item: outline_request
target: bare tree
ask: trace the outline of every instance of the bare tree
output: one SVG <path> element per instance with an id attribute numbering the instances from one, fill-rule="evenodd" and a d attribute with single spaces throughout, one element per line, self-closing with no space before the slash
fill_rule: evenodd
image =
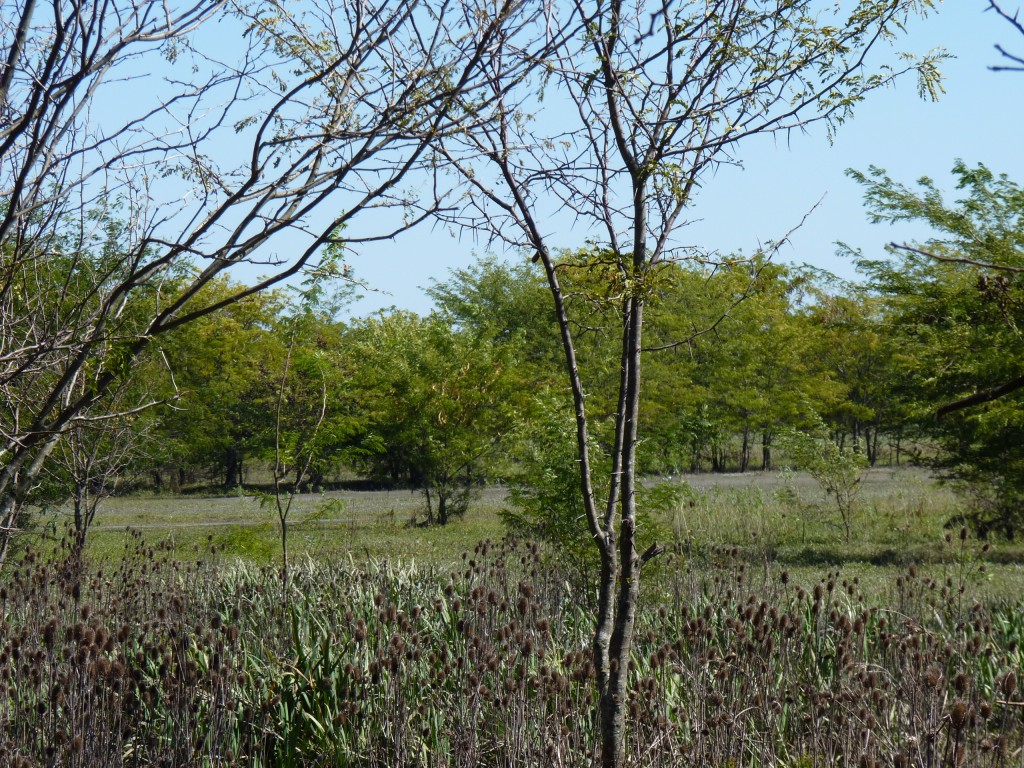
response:
<path id="1" fill-rule="evenodd" d="M 656 288 L 659 263 L 700 253 L 679 248 L 675 237 L 700 189 L 719 165 L 737 163 L 739 144 L 772 135 L 788 139 L 820 121 L 832 132 L 871 91 L 887 86 L 904 73 L 917 72 L 922 95 L 937 97 L 940 53 L 918 58 L 892 56 L 894 63 L 875 60 L 875 51 L 901 34 L 908 16 L 933 4 L 911 0 L 859 0 L 841 17 L 840 8 L 805 0 L 684 0 L 654 4 L 624 0 L 578 1 L 553 8 L 546 23 L 571 34 L 534 80 L 509 93 L 503 87 L 507 71 L 518 72 L 516 51 L 505 48 L 492 57 L 489 69 L 496 99 L 491 121 L 445 142 L 446 156 L 473 185 L 472 209 L 460 223 L 529 253 L 543 264 L 555 305 L 575 407 L 580 483 L 589 534 L 601 555 L 593 652 L 600 697 L 601 760 L 605 766 L 622 766 L 629 666 L 642 565 L 660 552 L 656 545 L 641 553 L 637 545 L 636 468 L 645 304 Z M 596 489 L 593 480 L 594 447 L 587 412 L 587 389 L 577 359 L 570 313 L 560 284 L 555 233 L 567 213 L 589 240 L 596 267 L 609 277 L 604 293 L 618 300 L 621 340 L 620 372 L 608 487 Z"/>
<path id="2" fill-rule="evenodd" d="M 300 327 L 315 305 L 321 288 L 315 281 L 297 296 L 285 319 L 288 335 L 288 342 L 276 399 L 274 425 L 273 502 L 278 521 L 282 552 L 282 566 L 281 570 L 282 592 L 286 602 L 289 579 L 288 535 L 289 518 L 295 498 L 309 478 L 315 463 L 322 458 L 318 437 L 328 413 L 328 377 L 321 360 L 314 360 L 318 389 L 317 407 L 311 412 L 305 414 L 298 425 L 286 425 L 286 413 L 292 394 L 289 379 L 292 374 Z M 286 488 L 287 479 L 294 474 L 294 483 L 290 489 Z"/>
<path id="3" fill-rule="evenodd" d="M 1005 21 L 1022 36 L 1024 36 L 1024 23 L 1020 19 L 1020 8 L 1011 13 L 1004 5 L 996 0 L 989 0 L 988 10 L 993 11 Z M 1010 52 L 1001 45 L 997 44 L 996 49 L 1007 63 L 1002 65 L 994 65 L 989 68 L 995 71 L 1009 71 L 1020 72 L 1024 71 L 1024 56 Z"/>
<path id="4" fill-rule="evenodd" d="M 180 4 L 145 0 L 0 0 L 0 308 L 0 564 L 6 556 L 17 518 L 56 443 L 111 386 L 131 373 L 133 359 L 166 332 L 316 265 L 320 249 L 344 236 L 345 249 L 392 236 L 445 207 L 449 191 L 429 149 L 438 136 L 472 126 L 496 95 L 484 67 L 495 44 L 527 29 L 544 45 L 546 34 L 531 22 L 532 4 L 515 0 L 501 2 L 430 0 L 402 3 L 330 0 L 305 4 L 300 18 L 279 1 L 243 5 L 241 0 L 197 0 Z M 242 264 L 256 265 L 266 276 L 214 303 L 203 303 L 203 288 L 219 275 Z M 86 374 L 91 386 L 75 386 Z"/>
<path id="5" fill-rule="evenodd" d="M 120 482 L 148 458 L 147 449 L 151 433 L 156 424 L 151 407 L 153 403 L 146 392 L 131 391 L 129 387 L 123 386 L 108 391 L 104 398 L 82 412 L 69 429 L 62 433 L 44 472 L 57 484 L 60 492 L 70 493 L 74 551 L 80 557 L 84 551 L 88 533 L 102 501 L 115 493 Z"/>

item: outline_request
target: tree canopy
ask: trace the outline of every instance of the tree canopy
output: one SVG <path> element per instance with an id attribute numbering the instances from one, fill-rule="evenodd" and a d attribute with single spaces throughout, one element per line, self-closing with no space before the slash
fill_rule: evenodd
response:
<path id="1" fill-rule="evenodd" d="M 868 209 L 875 222 L 914 220 L 928 224 L 935 234 L 922 243 L 889 245 L 889 260 L 862 260 L 859 264 L 886 305 L 886 334 L 899 345 L 898 369 L 910 410 L 924 431 L 937 437 L 943 450 L 933 461 L 947 476 L 965 482 L 978 501 L 976 520 L 982 530 L 998 528 L 1009 534 L 1021 526 L 1021 503 L 1024 498 L 1024 454 L 1021 449 L 1024 426 L 1024 347 L 1019 326 L 1024 299 L 1024 188 L 981 165 L 972 167 L 958 160 L 952 171 L 960 197 L 948 203 L 934 180 L 923 177 L 913 189 L 895 181 L 879 169 L 851 173 L 864 187 Z"/>

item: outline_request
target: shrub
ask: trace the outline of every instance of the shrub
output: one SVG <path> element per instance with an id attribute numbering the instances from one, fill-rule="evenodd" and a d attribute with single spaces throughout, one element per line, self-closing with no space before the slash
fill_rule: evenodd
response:
<path id="1" fill-rule="evenodd" d="M 830 437 L 820 419 L 810 431 L 787 430 L 780 434 L 779 443 L 784 448 L 789 459 L 796 467 L 808 473 L 816 482 L 837 513 L 847 544 L 851 539 L 856 505 L 864 473 L 868 466 L 868 461 L 865 455 L 845 446 L 841 447 Z"/>

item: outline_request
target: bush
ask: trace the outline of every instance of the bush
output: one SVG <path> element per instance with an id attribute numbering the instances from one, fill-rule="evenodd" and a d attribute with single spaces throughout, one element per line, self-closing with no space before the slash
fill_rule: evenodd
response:
<path id="1" fill-rule="evenodd" d="M 513 455 L 517 469 L 509 479 L 509 499 L 512 507 L 503 511 L 502 515 L 511 532 L 553 545 L 561 561 L 569 567 L 579 584 L 592 584 L 599 562 L 598 551 L 590 537 L 582 495 L 574 416 L 567 405 L 547 395 L 536 402 L 536 418 L 520 428 L 515 437 Z M 681 502 L 683 490 L 680 486 L 664 483 L 638 488 L 638 520 L 639 548 L 641 552 L 659 539 L 666 539 L 666 529 L 662 522 Z M 591 456 L 595 490 L 599 495 L 608 486 L 609 476 L 606 456 Z M 606 498 L 599 496 L 598 503 L 603 508 Z"/>
<path id="2" fill-rule="evenodd" d="M 847 542 L 851 540 L 855 509 L 864 473 L 868 466 L 867 456 L 847 447 L 841 447 L 829 437 L 824 426 L 819 420 L 810 431 L 787 430 L 780 434 L 779 441 L 795 468 L 805 471 L 815 480 L 837 513 Z"/>

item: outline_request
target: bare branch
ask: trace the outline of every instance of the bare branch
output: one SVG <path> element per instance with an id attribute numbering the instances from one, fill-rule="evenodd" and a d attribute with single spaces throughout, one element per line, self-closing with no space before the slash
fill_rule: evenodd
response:
<path id="1" fill-rule="evenodd" d="M 1004 20 L 1024 38 L 1024 24 L 1019 17 L 1019 9 L 1011 13 L 1003 8 L 997 0 L 989 0 L 988 10 L 993 11 Z M 988 68 L 993 71 L 1010 71 L 1019 72 L 1024 71 L 1024 58 L 1020 55 L 1011 53 L 997 43 L 995 47 L 1002 57 L 1010 61 L 1013 65 L 993 65 Z"/>
<path id="2" fill-rule="evenodd" d="M 767 256 L 753 274 L 742 292 L 735 297 L 730 304 L 713 322 L 702 329 L 696 330 L 690 335 L 684 339 L 664 344 L 642 348 L 644 352 L 652 352 L 670 350 L 685 346 L 690 347 L 701 336 L 717 333 L 719 326 L 730 316 L 732 312 L 751 296 L 758 284 L 758 280 L 763 269 L 770 261 L 803 225 L 821 204 L 824 198 L 820 198 L 796 225 L 767 248 L 759 248 L 759 254 Z"/>
<path id="3" fill-rule="evenodd" d="M 6 51 L 0 119 L 0 378 L 5 404 L 0 410 L 0 524 L 11 518 L 55 440 L 102 403 L 104 393 L 127 375 L 133 361 L 162 335 L 316 267 L 322 248 L 343 238 L 347 249 L 393 236 L 447 209 L 461 181 L 438 170 L 431 147 L 446 134 L 463 132 L 487 118 L 496 99 L 488 72 L 493 51 L 519 40 L 523 53 L 545 39 L 534 18 L 542 11 L 524 0 L 390 3 L 359 0 L 311 0 L 298 15 L 283 3 L 247 3 L 243 0 L 197 0 L 170 7 L 157 0 L 69 0 L 44 12 L 29 2 L 20 16 L 0 20 Z M 208 287 L 242 263 L 271 267 L 256 284 L 211 299 Z M 237 51 L 212 51 L 195 31 L 214 18 L 242 42 Z M 394 211 L 389 219 L 364 215 L 372 211 Z M 524 59 L 514 65 L 521 70 L 535 66 Z"/>
<path id="4" fill-rule="evenodd" d="M 965 256 L 948 256 L 925 250 L 912 246 L 890 242 L 889 247 L 893 249 L 904 251 L 945 263 L 956 263 L 979 267 L 988 270 L 1006 272 L 1017 274 L 1024 273 L 1024 268 L 1011 265 L 999 264 L 973 259 Z"/>

